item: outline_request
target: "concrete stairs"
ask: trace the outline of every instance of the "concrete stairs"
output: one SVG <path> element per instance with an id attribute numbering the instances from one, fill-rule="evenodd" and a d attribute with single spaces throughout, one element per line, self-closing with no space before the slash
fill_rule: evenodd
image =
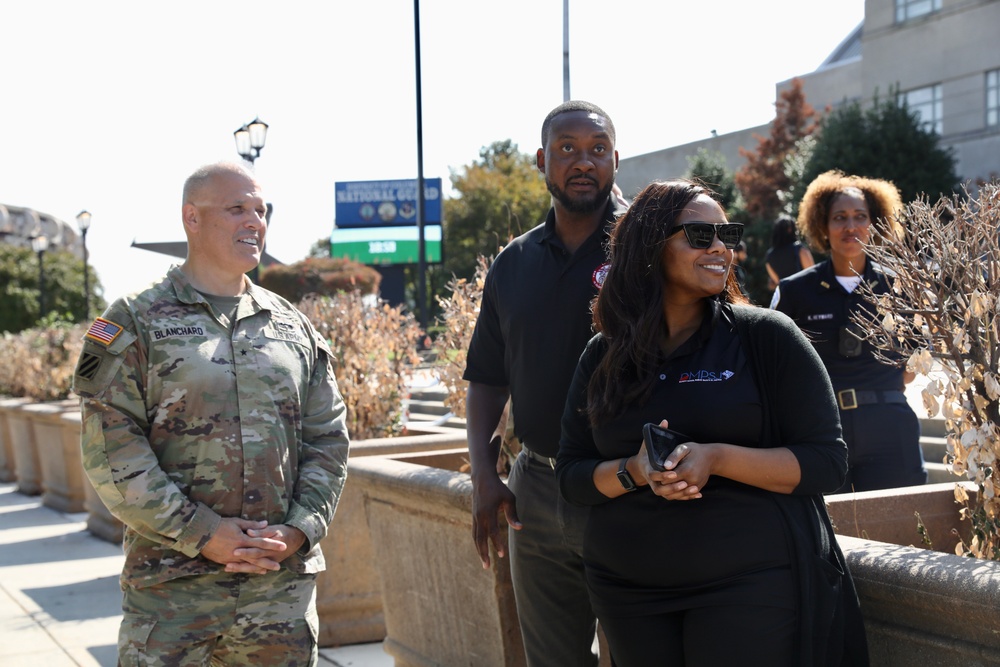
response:
<path id="1" fill-rule="evenodd" d="M 407 430 L 426 432 L 435 432 L 441 429 L 465 429 L 465 419 L 456 417 L 445 405 L 443 401 L 447 394 L 446 389 L 425 369 L 417 369 L 413 376 L 409 385 L 409 396 L 404 402 L 404 406 L 407 412 Z"/>

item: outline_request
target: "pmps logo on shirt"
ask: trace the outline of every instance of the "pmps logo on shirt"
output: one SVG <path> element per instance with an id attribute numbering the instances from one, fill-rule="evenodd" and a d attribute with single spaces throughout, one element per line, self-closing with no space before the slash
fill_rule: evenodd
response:
<path id="1" fill-rule="evenodd" d="M 682 373 L 679 378 L 678 383 L 701 382 L 719 382 L 727 380 L 733 377 L 735 374 L 732 370 L 716 371 L 700 370 L 696 371 Z"/>
<path id="2" fill-rule="evenodd" d="M 610 263 L 605 263 L 596 268 L 592 275 L 592 281 L 595 287 L 599 289 L 602 287 L 610 268 Z"/>

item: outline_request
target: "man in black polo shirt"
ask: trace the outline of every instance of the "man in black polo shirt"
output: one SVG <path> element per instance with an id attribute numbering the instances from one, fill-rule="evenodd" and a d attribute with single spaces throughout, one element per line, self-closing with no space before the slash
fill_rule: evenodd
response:
<path id="1" fill-rule="evenodd" d="M 510 527 L 510 566 L 521 629 L 529 667 L 548 665 L 555 667 L 597 665 L 597 658 L 592 649 L 597 621 L 590 607 L 581 557 L 582 536 L 587 509 L 566 504 L 560 495 L 553 468 L 560 440 L 560 421 L 567 393 L 580 353 L 592 335 L 590 305 L 607 271 L 606 235 L 617 214 L 617 198 L 611 196 L 618 161 L 613 123 L 604 111 L 588 102 L 569 101 L 552 110 L 543 123 L 536 163 L 552 196 L 552 206 L 544 223 L 512 241 L 495 259 L 486 278 L 480 315 L 471 341 L 464 378 L 469 381 L 467 400 L 467 432 L 472 470 L 474 539 L 484 567 L 489 567 L 491 541 L 499 556 L 505 555 L 498 519 L 502 510 Z M 505 485 L 497 474 L 498 442 L 491 439 L 509 396 L 512 400 L 514 428 L 523 448 Z"/>

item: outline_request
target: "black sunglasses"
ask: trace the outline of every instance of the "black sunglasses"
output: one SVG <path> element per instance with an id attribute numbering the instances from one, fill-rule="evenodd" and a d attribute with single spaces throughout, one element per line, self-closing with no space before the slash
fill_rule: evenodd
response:
<path id="1" fill-rule="evenodd" d="M 745 225 L 738 223 L 715 224 L 704 222 L 689 222 L 679 226 L 685 234 L 687 241 L 691 248 L 698 249 L 708 249 L 714 241 L 716 234 L 727 249 L 735 249 L 741 240 Z"/>

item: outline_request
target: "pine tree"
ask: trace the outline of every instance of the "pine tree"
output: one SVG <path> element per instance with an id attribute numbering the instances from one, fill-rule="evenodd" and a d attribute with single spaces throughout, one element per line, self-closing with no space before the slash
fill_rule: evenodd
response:
<path id="1" fill-rule="evenodd" d="M 838 169 L 847 173 L 892 181 L 899 189 L 905 203 L 911 201 L 925 194 L 933 203 L 942 195 L 950 195 L 955 189 L 959 180 L 955 172 L 955 160 L 951 150 L 940 147 L 937 133 L 922 124 L 918 113 L 894 101 L 895 94 L 890 93 L 890 99 L 879 100 L 877 92 L 871 106 L 864 110 L 858 102 L 842 106 L 822 121 L 813 152 L 802 174 L 803 183 L 807 184 L 820 174 L 831 169 Z"/>

